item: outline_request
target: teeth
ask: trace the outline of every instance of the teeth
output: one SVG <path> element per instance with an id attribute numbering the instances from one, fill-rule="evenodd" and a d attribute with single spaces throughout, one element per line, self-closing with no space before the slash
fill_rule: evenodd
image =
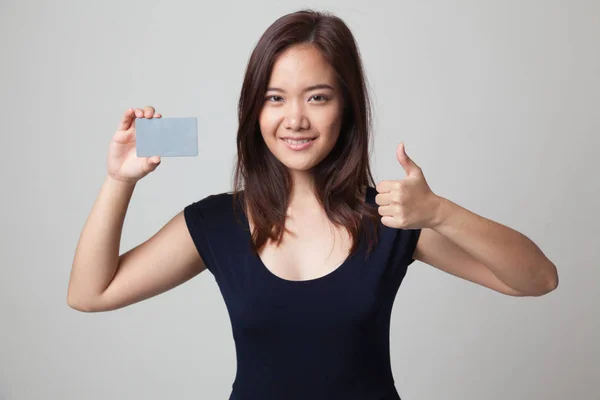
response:
<path id="1" fill-rule="evenodd" d="M 291 144 L 296 145 L 306 143 L 312 140 L 310 139 L 302 140 L 298 140 L 284 139 L 286 142 Z"/>

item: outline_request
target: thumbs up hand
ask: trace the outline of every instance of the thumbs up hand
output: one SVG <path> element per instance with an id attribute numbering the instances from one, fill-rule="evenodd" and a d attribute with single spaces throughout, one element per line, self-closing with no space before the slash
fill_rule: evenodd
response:
<path id="1" fill-rule="evenodd" d="M 379 206 L 378 210 L 383 225 L 393 228 L 402 229 L 410 229 L 431 228 L 438 224 L 442 198 L 433 193 L 428 184 L 421 169 L 406 153 L 404 143 L 400 143 L 397 149 L 397 158 L 406 173 L 406 178 L 399 180 L 386 180 L 377 184 L 376 189 L 378 193 L 375 200 Z"/>

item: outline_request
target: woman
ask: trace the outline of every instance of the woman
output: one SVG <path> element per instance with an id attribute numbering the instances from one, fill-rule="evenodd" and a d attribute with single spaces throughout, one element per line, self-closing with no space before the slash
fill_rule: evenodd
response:
<path id="1" fill-rule="evenodd" d="M 209 196 L 186 207 L 147 241 L 119 256 L 118 249 L 125 214 L 136 182 L 160 165 L 160 157 L 140 158 L 135 157 L 135 118 L 161 118 L 153 107 L 127 110 L 110 145 L 107 177 L 81 235 L 74 258 L 67 303 L 75 309 L 88 312 L 114 310 L 160 294 L 209 269 L 218 283 L 231 319 L 237 354 L 237 373 L 230 399 L 399 399 L 391 372 L 389 349 L 389 325 L 393 300 L 409 266 L 415 259 L 501 293 L 514 296 L 543 295 L 557 287 L 557 269 L 530 240 L 518 232 L 477 215 L 433 193 L 416 163 L 408 157 L 401 142 L 396 154 L 407 178 L 375 184 L 369 168 L 370 107 L 358 50 L 349 28 L 336 16 L 302 10 L 278 19 L 262 36 L 250 58 L 239 101 L 238 156 L 234 192 Z"/>

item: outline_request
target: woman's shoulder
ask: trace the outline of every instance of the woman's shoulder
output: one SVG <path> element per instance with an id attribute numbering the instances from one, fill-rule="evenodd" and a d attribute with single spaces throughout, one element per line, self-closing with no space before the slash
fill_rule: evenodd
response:
<path id="1" fill-rule="evenodd" d="M 187 205 L 187 207 L 191 207 L 197 209 L 204 209 L 218 207 L 231 201 L 233 194 L 230 192 L 223 192 L 219 193 L 215 193 L 206 195 L 203 197 L 198 199 Z"/>
<path id="2" fill-rule="evenodd" d="M 221 217 L 224 215 L 231 215 L 234 207 L 234 192 L 222 192 L 220 193 L 210 194 L 185 206 L 185 212 L 189 214 L 202 215 L 206 217 Z"/>

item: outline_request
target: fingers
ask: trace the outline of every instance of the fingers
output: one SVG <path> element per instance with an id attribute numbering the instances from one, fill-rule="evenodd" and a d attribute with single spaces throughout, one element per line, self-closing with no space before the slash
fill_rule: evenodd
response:
<path id="1" fill-rule="evenodd" d="M 131 128 L 135 128 L 135 118 L 160 118 L 163 116 L 159 113 L 155 113 L 155 109 L 151 106 L 148 106 L 143 109 L 137 108 L 130 108 L 126 110 L 118 126 L 118 130 L 122 131 L 126 131 Z"/>
<path id="2" fill-rule="evenodd" d="M 160 118 L 161 117 L 160 113 L 155 113 L 155 108 L 151 106 L 148 106 L 142 109 L 140 108 L 129 108 L 125 113 L 122 122 L 129 122 L 129 126 L 133 117 L 138 118 L 151 118 L 156 117 Z M 126 129 L 129 127 L 125 128 Z"/>
<path id="3" fill-rule="evenodd" d="M 376 187 L 377 192 L 382 193 L 390 192 L 394 189 L 400 189 L 401 185 L 400 181 L 396 180 L 386 180 L 378 183 Z"/>
<path id="4" fill-rule="evenodd" d="M 151 118 L 155 115 L 155 111 L 154 107 L 150 106 L 147 106 L 142 109 L 140 108 L 136 108 L 135 110 L 135 114 L 136 118 Z"/>
<path id="5" fill-rule="evenodd" d="M 397 211 L 398 211 L 396 207 L 387 205 L 385 206 L 379 206 L 378 209 L 378 213 L 382 216 L 394 216 Z"/>
<path id="6" fill-rule="evenodd" d="M 381 205 L 379 206 L 384 206 L 388 205 L 393 202 L 392 194 L 390 193 L 380 193 L 376 195 L 375 200 L 376 204 Z"/>
<path id="7" fill-rule="evenodd" d="M 155 170 L 161 162 L 161 160 L 159 156 L 152 156 L 154 157 L 150 157 L 147 159 L 148 165 L 148 172 L 151 172 Z"/>
<path id="8" fill-rule="evenodd" d="M 381 206 L 385 206 L 395 204 L 402 203 L 404 197 L 402 193 L 398 190 L 394 190 L 387 193 L 380 193 L 376 195 L 375 200 L 376 204 Z"/>
<path id="9" fill-rule="evenodd" d="M 129 125 L 124 129 L 135 128 L 135 118 L 159 118 L 163 116 L 160 114 L 155 113 L 155 108 L 151 106 L 146 106 L 146 107 L 142 109 L 140 108 L 130 109 L 128 110 L 133 110 L 133 116 L 132 120 L 129 124 Z"/>
<path id="10" fill-rule="evenodd" d="M 144 118 L 144 110 L 139 108 L 136 108 L 135 110 L 135 114 L 136 118 Z"/>
<path id="11" fill-rule="evenodd" d="M 144 116 L 146 118 L 151 118 L 154 116 L 155 112 L 155 111 L 154 107 L 150 106 L 146 106 L 143 110 Z"/>
<path id="12" fill-rule="evenodd" d="M 121 131 L 127 130 L 130 128 L 135 115 L 134 110 L 133 108 L 128 108 L 125 112 L 119 124 L 118 129 L 119 130 L 123 130 Z"/>
<path id="13" fill-rule="evenodd" d="M 148 106 L 144 108 L 144 114 L 145 118 L 153 118 L 155 111 L 154 107 Z"/>

